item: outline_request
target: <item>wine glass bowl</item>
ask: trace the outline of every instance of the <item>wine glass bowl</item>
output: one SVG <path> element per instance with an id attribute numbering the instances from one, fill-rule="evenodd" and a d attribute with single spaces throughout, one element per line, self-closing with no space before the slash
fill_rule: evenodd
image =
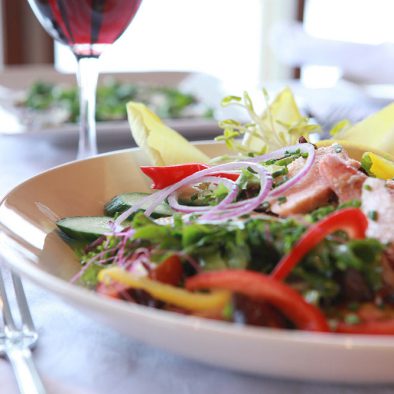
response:
<path id="1" fill-rule="evenodd" d="M 142 0 L 28 0 L 35 15 L 47 32 L 56 40 L 70 47 L 78 62 L 78 72 L 77 77 L 80 94 L 80 129 L 78 151 L 78 159 L 91 156 L 97 153 L 97 148 L 95 122 L 95 98 L 98 75 L 98 59 L 107 46 L 113 44 L 130 24 L 138 10 Z"/>

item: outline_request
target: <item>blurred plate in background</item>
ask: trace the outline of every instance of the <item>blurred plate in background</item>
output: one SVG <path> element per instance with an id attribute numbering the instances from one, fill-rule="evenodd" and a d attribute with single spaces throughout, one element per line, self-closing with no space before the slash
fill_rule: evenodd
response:
<path id="1" fill-rule="evenodd" d="M 60 87 L 65 86 L 75 86 L 76 82 L 73 75 L 59 73 L 51 67 L 45 66 L 39 67 L 14 67 L 7 69 L 0 73 L 0 110 L 4 119 L 0 127 L 0 134 L 7 135 L 16 135 L 34 139 L 44 139 L 54 144 L 67 146 L 77 144 L 78 130 L 78 124 L 68 122 L 63 110 L 57 108 L 49 110 L 34 111 L 20 104 L 25 100 L 26 93 L 34 83 L 41 82 L 55 84 Z M 179 71 L 170 72 L 151 72 L 108 74 L 101 76 L 101 81 L 107 81 L 112 79 L 122 84 L 135 84 L 140 86 L 163 87 L 176 89 L 183 93 L 190 94 L 197 98 L 197 103 L 191 111 L 185 113 L 184 117 L 162 119 L 170 126 L 190 140 L 210 139 L 221 133 L 216 121 L 220 116 L 220 102 L 224 95 L 221 82 L 214 77 L 205 74 Z M 133 146 L 134 142 L 131 137 L 129 126 L 126 120 L 97 121 L 98 143 L 100 147 L 107 146 L 120 148 Z M 210 119 L 199 114 L 197 105 L 212 110 L 213 115 Z"/>

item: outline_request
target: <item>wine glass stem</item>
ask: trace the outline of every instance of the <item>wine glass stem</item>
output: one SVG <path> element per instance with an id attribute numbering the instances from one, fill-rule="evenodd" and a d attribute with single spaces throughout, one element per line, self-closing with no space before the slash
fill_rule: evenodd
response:
<path id="1" fill-rule="evenodd" d="M 80 159 L 86 158 L 97 154 L 96 124 L 95 119 L 96 97 L 96 92 L 98 77 L 98 57 L 78 57 L 78 71 L 77 76 L 80 95 L 80 125 L 78 151 L 77 158 Z"/>

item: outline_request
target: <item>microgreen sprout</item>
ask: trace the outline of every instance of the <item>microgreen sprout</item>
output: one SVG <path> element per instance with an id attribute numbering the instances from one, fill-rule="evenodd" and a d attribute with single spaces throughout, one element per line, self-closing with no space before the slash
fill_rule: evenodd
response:
<path id="1" fill-rule="evenodd" d="M 312 133 L 321 131 L 318 125 L 310 123 L 309 118 L 301 115 L 290 90 L 286 89 L 279 94 L 272 104 L 270 104 L 269 95 L 264 88 L 262 92 L 265 104 L 265 108 L 261 114 L 258 114 L 256 110 L 249 94 L 245 91 L 242 97 L 236 96 L 228 96 L 223 99 L 221 103 L 223 107 L 235 106 L 241 108 L 246 111 L 250 121 L 245 123 L 232 119 L 227 119 L 219 122 L 219 127 L 223 129 L 223 134 L 215 139 L 218 141 L 223 141 L 229 149 L 244 155 L 252 151 L 256 154 L 263 154 L 276 149 L 289 145 L 295 144 L 301 136 L 307 137 Z"/>

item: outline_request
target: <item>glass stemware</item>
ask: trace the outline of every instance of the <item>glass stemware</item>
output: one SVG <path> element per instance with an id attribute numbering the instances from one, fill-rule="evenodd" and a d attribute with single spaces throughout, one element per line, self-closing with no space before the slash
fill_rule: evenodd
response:
<path id="1" fill-rule="evenodd" d="M 98 76 L 98 60 L 103 51 L 117 39 L 129 25 L 136 13 L 142 0 L 28 0 L 33 11 L 47 32 L 55 39 L 69 46 L 76 57 L 78 65 L 77 80 L 80 94 L 80 127 L 77 159 L 84 158 L 97 154 L 96 128 L 95 121 L 96 91 Z"/>

